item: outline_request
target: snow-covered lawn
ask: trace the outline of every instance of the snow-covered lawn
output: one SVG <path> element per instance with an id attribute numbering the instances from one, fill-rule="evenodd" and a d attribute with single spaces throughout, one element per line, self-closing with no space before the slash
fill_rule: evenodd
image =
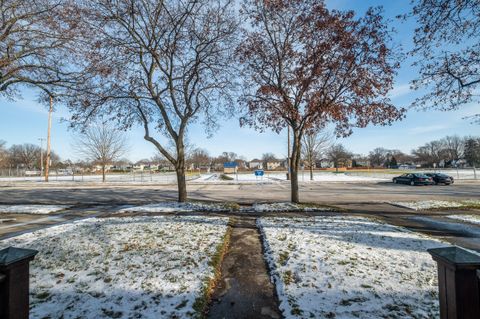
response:
<path id="1" fill-rule="evenodd" d="M 31 265 L 31 275 L 30 318 L 72 319 L 77 318 L 188 318 L 194 316 L 193 304 L 200 295 L 205 281 L 208 277 L 213 276 L 213 267 L 209 264 L 226 231 L 228 220 L 224 218 L 170 217 L 142 217 L 130 218 L 92 219 L 71 224 L 53 227 L 0 242 L 0 248 L 12 246 L 36 249 L 40 251 Z"/>
<path id="2" fill-rule="evenodd" d="M 69 208 L 72 206 L 62 205 L 0 205 L 0 214 L 16 214 L 20 213 L 27 214 L 47 214 L 64 210 Z"/>
<path id="3" fill-rule="evenodd" d="M 111 174 L 107 174 L 106 181 L 107 184 L 112 183 L 141 184 L 147 184 L 151 183 L 156 184 L 167 184 L 176 183 L 177 178 L 175 173 L 170 172 L 160 173 L 151 173 L 148 171 L 143 172 L 137 172 L 118 174 L 113 173 Z M 102 183 L 102 177 L 99 173 L 98 175 L 77 175 L 73 176 L 57 175 L 51 175 L 49 181 L 50 184 L 54 184 L 88 183 Z M 36 182 L 43 183 L 43 178 L 39 176 L 27 176 L 23 177 L 0 177 L 0 183 L 31 182 Z M 198 178 L 200 175 L 196 173 L 186 175 L 186 180 L 192 180 Z"/>
<path id="4" fill-rule="evenodd" d="M 369 176 L 363 176 L 353 175 L 349 173 L 322 172 L 314 172 L 313 179 L 315 180 L 311 181 L 310 178 L 309 172 L 305 171 L 304 173 L 300 172 L 298 176 L 300 182 L 373 182 L 384 181 L 388 179 Z M 271 174 L 267 176 L 269 177 L 282 180 L 286 180 L 286 174 Z"/>
<path id="5" fill-rule="evenodd" d="M 402 230 L 396 227 L 375 222 L 365 218 L 343 217 L 288 218 L 261 218 L 258 223 L 265 240 L 265 254 L 273 276 L 281 303 L 280 307 L 286 318 L 436 318 L 440 315 L 437 299 L 437 279 L 436 265 L 425 249 L 446 245 L 430 238 Z"/>
<path id="6" fill-rule="evenodd" d="M 256 183 L 269 184 L 282 182 L 287 180 L 285 172 L 270 172 L 266 171 L 264 177 L 256 177 L 253 172 L 234 174 L 227 174 L 233 180 L 222 180 L 220 176 L 223 175 L 220 173 L 203 174 L 192 182 L 197 183 Z M 298 176 L 299 182 L 371 182 L 384 181 L 388 179 L 366 176 L 357 176 L 343 173 L 325 172 L 314 172 L 314 181 L 311 181 L 309 173 L 306 170 L 302 175 L 301 171 Z"/>
<path id="7" fill-rule="evenodd" d="M 449 215 L 448 218 L 462 221 L 474 224 L 480 224 L 480 215 Z"/>
<path id="8" fill-rule="evenodd" d="M 254 183 L 263 184 L 268 184 L 279 183 L 280 181 L 274 178 L 272 179 L 268 177 L 272 174 L 267 172 L 263 177 L 256 177 L 252 171 L 247 173 L 231 174 L 224 174 L 232 179 L 222 179 L 221 177 L 222 173 L 215 173 L 203 174 L 198 178 L 192 180 L 192 183 L 196 183 L 221 184 L 250 184 Z"/>
<path id="9" fill-rule="evenodd" d="M 430 209 L 451 208 L 456 208 L 469 207 L 473 206 L 480 205 L 480 200 L 475 200 L 455 201 L 433 200 L 427 200 L 425 201 L 419 201 L 397 202 L 389 202 L 392 204 L 403 207 L 409 208 L 415 210 L 426 210 Z"/>

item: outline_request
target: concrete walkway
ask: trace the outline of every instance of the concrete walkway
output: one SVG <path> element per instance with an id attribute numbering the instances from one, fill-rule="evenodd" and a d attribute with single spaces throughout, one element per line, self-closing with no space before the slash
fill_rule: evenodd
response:
<path id="1" fill-rule="evenodd" d="M 233 227 L 230 248 L 225 257 L 221 268 L 222 276 L 220 282 L 213 296 L 213 301 L 207 318 L 214 319 L 232 318 L 239 319 L 246 318 L 253 319 L 264 319 L 281 318 L 281 314 L 278 308 L 278 301 L 273 284 L 271 283 L 263 256 L 262 246 L 259 232 L 256 226 L 255 218 L 237 218 L 236 222 Z"/>

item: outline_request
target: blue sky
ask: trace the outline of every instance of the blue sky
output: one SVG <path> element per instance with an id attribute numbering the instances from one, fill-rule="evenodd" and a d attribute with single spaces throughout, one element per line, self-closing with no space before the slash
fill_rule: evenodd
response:
<path id="1" fill-rule="evenodd" d="M 338 140 L 354 153 L 365 154 L 377 146 L 409 152 L 414 148 L 434 139 L 438 139 L 448 135 L 480 135 L 480 128 L 479 124 L 472 124 L 464 117 L 479 113 L 477 103 L 463 106 L 460 110 L 450 112 L 409 110 L 405 119 L 390 126 L 382 127 L 371 126 L 361 129 L 356 129 L 350 137 Z M 213 157 L 224 151 L 232 151 L 249 159 L 260 157 L 263 153 L 271 152 L 280 157 L 286 157 L 286 131 L 280 134 L 270 133 L 259 133 L 249 128 L 239 128 L 238 119 L 233 118 L 222 122 L 221 128 L 209 139 L 200 125 L 193 125 L 189 132 L 189 142 L 198 147 L 207 149 Z M 23 99 L 12 102 L 0 97 L 0 140 L 6 140 L 8 145 L 26 143 L 40 144 L 39 138 L 47 136 L 47 107 L 37 104 L 34 90 L 22 90 Z M 394 40 L 406 49 L 410 48 L 414 24 L 410 22 L 404 23 L 395 20 L 395 16 L 406 12 L 409 7 L 409 1 L 330 0 L 326 2 L 329 8 L 342 9 L 352 9 L 361 14 L 370 6 L 382 5 L 385 10 L 385 16 L 393 20 L 392 24 L 398 31 Z M 75 133 L 68 129 L 68 123 L 60 120 L 69 116 L 68 112 L 63 106 L 58 106 L 54 116 L 52 134 L 52 148 L 64 159 L 77 159 L 78 155 L 73 152 L 71 143 Z M 396 80 L 395 88 L 391 93 L 392 102 L 399 107 L 407 107 L 419 92 L 410 92 L 409 83 L 415 76 L 415 70 L 411 66 L 411 61 L 407 60 L 403 63 Z M 151 157 L 156 153 L 155 148 L 143 139 L 143 132 L 139 127 L 127 132 L 130 150 L 126 157 L 133 161 Z"/>

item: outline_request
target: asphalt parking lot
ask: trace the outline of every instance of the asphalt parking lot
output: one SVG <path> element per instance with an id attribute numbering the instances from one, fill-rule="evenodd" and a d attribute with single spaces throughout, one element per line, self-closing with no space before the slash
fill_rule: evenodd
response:
<path id="1" fill-rule="evenodd" d="M 59 204 L 82 205 L 112 204 L 116 205 L 149 203 L 165 200 L 175 200 L 177 196 L 176 185 L 155 184 L 147 185 L 65 185 L 57 186 L 53 184 L 26 184 L 18 186 L 0 186 L 0 204 Z M 304 183 L 300 184 L 300 201 L 324 204 L 405 201 L 432 200 L 453 200 L 480 199 L 480 181 L 459 181 L 453 185 L 414 186 L 394 184 L 390 182 L 370 182 L 366 183 L 350 182 Z M 290 201 L 290 186 L 288 182 L 270 184 L 247 184 L 223 183 L 205 184 L 197 183 L 188 185 L 189 199 L 215 201 L 228 201 L 248 204 L 256 202 Z"/>

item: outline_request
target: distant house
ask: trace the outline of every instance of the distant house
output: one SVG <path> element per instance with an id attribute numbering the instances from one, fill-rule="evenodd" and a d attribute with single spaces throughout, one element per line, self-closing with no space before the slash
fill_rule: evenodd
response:
<path id="1" fill-rule="evenodd" d="M 102 171 L 102 166 L 100 165 L 95 165 L 92 171 L 94 172 L 98 172 Z M 112 170 L 113 167 L 114 169 L 114 165 L 105 165 L 105 171 L 108 172 Z"/>
<path id="2" fill-rule="evenodd" d="M 268 170 L 274 170 L 278 168 L 282 167 L 283 162 L 281 161 L 270 161 L 266 163 L 267 169 Z"/>
<path id="3" fill-rule="evenodd" d="M 225 162 L 223 165 L 223 172 L 226 174 L 233 174 L 237 172 L 237 170 L 238 164 L 235 162 Z"/>
<path id="4" fill-rule="evenodd" d="M 415 165 L 411 164 L 400 164 L 399 166 L 398 164 L 398 169 L 403 170 L 412 169 L 416 169 L 417 167 Z"/>
<path id="5" fill-rule="evenodd" d="M 356 159 L 352 161 L 352 166 L 359 167 L 369 167 L 370 162 L 368 160 L 360 159 Z M 354 164 L 356 165 L 353 165 Z"/>
<path id="6" fill-rule="evenodd" d="M 253 160 L 249 162 L 249 168 L 252 169 L 263 169 L 263 162 L 261 160 L 257 159 L 253 159 Z"/>
<path id="7" fill-rule="evenodd" d="M 233 162 L 237 163 L 238 170 L 239 169 L 243 169 L 247 168 L 247 162 L 241 159 L 237 159 Z"/>
<path id="8" fill-rule="evenodd" d="M 217 171 L 221 171 L 223 168 L 223 163 L 218 162 L 214 162 L 213 164 L 212 162 L 211 168 L 212 170 Z"/>
<path id="9" fill-rule="evenodd" d="M 146 165 L 142 164 L 138 164 L 133 166 L 133 170 L 138 171 L 142 171 L 144 170 Z"/>

